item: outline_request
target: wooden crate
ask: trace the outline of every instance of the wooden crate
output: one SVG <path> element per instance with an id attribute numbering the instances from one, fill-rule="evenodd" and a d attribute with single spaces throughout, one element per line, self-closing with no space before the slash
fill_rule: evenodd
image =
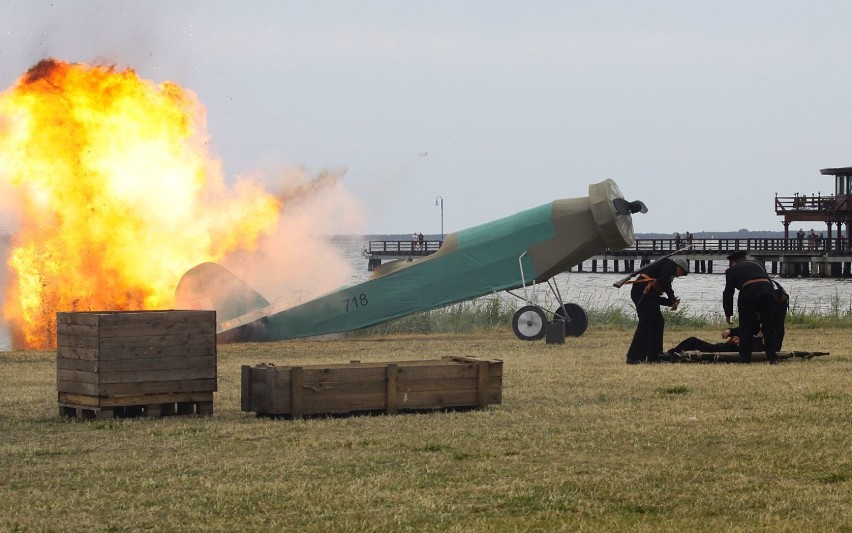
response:
<path id="1" fill-rule="evenodd" d="M 391 415 L 404 410 L 451 408 L 481 408 L 502 402 L 502 361 L 455 357 L 446 357 L 438 360 L 426 360 L 371 363 L 354 362 L 346 364 L 275 367 L 271 365 L 242 366 L 241 410 L 261 415 L 286 416 L 297 418 L 313 415 L 350 413 L 364 411 L 384 412 Z"/>
<path id="2" fill-rule="evenodd" d="M 57 385 L 60 414 L 81 417 L 107 418 L 116 415 L 137 416 L 160 416 L 170 414 L 213 414 L 213 393 L 217 388 L 216 311 L 168 311 L 108 312 L 75 312 L 57 313 Z"/>

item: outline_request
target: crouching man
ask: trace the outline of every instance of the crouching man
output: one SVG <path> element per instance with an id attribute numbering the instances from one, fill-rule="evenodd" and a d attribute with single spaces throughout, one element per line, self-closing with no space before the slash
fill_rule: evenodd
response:
<path id="1" fill-rule="evenodd" d="M 760 263 L 746 259 L 746 251 L 738 251 L 728 255 L 729 267 L 726 272 L 726 283 L 723 293 L 723 308 L 727 323 L 732 324 L 734 291 L 739 291 L 737 303 L 739 318 L 739 329 L 742 333 L 763 330 L 765 351 L 770 364 L 777 364 L 778 339 L 776 330 L 777 322 L 776 314 L 779 306 L 774 287 L 764 267 Z M 750 363 L 753 346 L 751 342 L 740 342 L 739 347 L 739 358 L 741 363 Z"/>

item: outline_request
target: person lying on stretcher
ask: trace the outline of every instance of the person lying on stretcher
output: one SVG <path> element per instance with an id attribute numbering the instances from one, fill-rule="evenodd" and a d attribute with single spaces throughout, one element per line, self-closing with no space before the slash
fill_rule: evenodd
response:
<path id="1" fill-rule="evenodd" d="M 668 350 L 669 354 L 680 353 L 685 351 L 716 352 L 738 352 L 741 340 L 739 328 L 730 328 L 724 330 L 721 335 L 724 341 L 717 343 L 712 343 L 696 337 L 689 337 L 674 347 Z M 752 348 L 754 352 L 760 352 L 764 350 L 764 341 L 762 331 L 758 331 L 757 334 L 751 336 Z"/>

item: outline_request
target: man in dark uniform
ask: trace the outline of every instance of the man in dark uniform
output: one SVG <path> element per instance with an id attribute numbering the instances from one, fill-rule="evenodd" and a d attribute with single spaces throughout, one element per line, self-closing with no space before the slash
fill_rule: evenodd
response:
<path id="1" fill-rule="evenodd" d="M 735 290 L 739 291 L 737 304 L 739 315 L 739 329 L 744 335 L 750 332 L 755 333 L 763 328 L 765 351 L 770 364 L 777 364 L 776 354 L 778 345 L 776 328 L 777 324 L 776 314 L 779 306 L 773 285 L 763 265 L 746 259 L 746 251 L 737 251 L 727 256 L 730 265 L 726 272 L 726 284 L 723 293 L 723 307 L 727 323 L 731 324 L 733 313 L 733 297 Z M 739 346 L 740 363 L 751 363 L 752 343 L 742 341 Z"/>
<path id="2" fill-rule="evenodd" d="M 637 310 L 638 322 L 636 330 L 627 354 L 627 364 L 634 364 L 659 361 L 659 355 L 663 353 L 664 320 L 660 307 L 664 305 L 676 310 L 680 301 L 674 294 L 672 284 L 673 278 L 687 275 L 689 270 L 688 261 L 682 255 L 660 260 L 651 264 L 632 281 L 631 298 Z"/>

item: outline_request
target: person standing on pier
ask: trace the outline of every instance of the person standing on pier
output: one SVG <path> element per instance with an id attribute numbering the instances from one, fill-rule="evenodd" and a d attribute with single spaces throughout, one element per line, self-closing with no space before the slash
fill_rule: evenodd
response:
<path id="1" fill-rule="evenodd" d="M 746 252 L 741 250 L 728 255 L 729 267 L 726 272 L 726 284 L 723 293 L 723 307 L 727 323 L 732 324 L 733 308 L 733 296 L 735 291 L 739 291 L 737 304 L 739 315 L 739 330 L 745 336 L 763 329 L 765 351 L 770 364 L 777 364 L 777 316 L 779 304 L 773 285 L 764 267 L 757 262 L 746 260 Z M 752 343 L 741 342 L 739 346 L 740 363 L 751 363 Z"/>
<path id="2" fill-rule="evenodd" d="M 660 306 L 669 306 L 673 311 L 677 309 L 681 300 L 674 295 L 672 284 L 674 278 L 687 275 L 689 271 L 688 261 L 682 255 L 662 259 L 649 265 L 636 279 L 629 282 L 633 284 L 631 291 L 631 298 L 637 310 L 638 324 L 632 341 L 627 353 L 627 364 L 636 364 L 659 361 L 660 354 L 664 353 L 663 342 L 665 321 Z"/>

